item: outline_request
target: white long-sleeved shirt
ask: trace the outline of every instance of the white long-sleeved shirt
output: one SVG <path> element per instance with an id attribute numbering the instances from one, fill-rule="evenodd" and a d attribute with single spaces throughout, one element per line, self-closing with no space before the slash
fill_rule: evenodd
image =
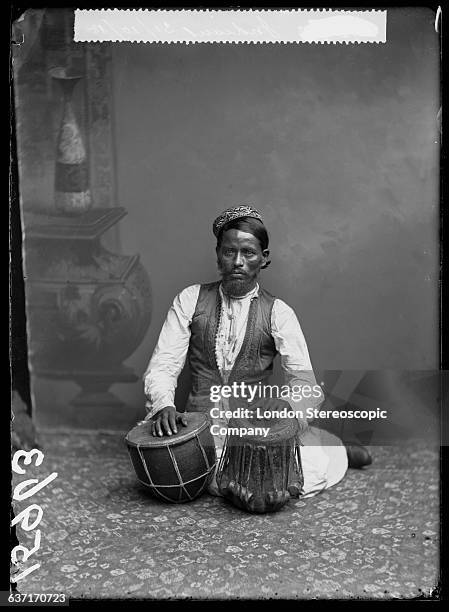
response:
<path id="1" fill-rule="evenodd" d="M 147 418 L 151 417 L 166 406 L 173 406 L 178 377 L 185 363 L 191 334 L 190 326 L 200 291 L 200 283 L 186 288 L 176 296 L 168 313 L 152 356 L 144 375 L 145 393 L 147 397 L 146 408 L 148 412 Z M 300 381 L 311 386 L 316 384 L 306 342 L 298 320 L 293 309 L 280 299 L 275 299 L 271 316 L 271 331 L 275 346 L 281 358 L 281 365 L 287 381 L 294 379 L 296 384 Z M 241 298 L 228 298 L 221 290 L 223 311 L 218 332 L 216 349 L 217 363 L 221 372 L 231 370 L 243 342 L 251 299 L 258 294 L 259 286 Z M 231 331 L 231 324 L 235 325 L 231 335 L 236 339 L 231 353 L 221 350 Z M 233 318 L 231 319 L 225 314 L 232 309 Z M 297 402 L 288 402 L 293 406 L 300 407 Z M 228 359 L 225 363 L 224 352 L 228 353 Z"/>

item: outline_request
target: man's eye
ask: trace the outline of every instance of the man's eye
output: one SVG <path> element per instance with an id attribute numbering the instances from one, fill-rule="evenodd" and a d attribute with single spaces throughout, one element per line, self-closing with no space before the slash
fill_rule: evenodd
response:
<path id="1" fill-rule="evenodd" d="M 249 257 L 250 256 L 254 256 L 256 253 L 253 251 L 249 250 L 245 250 L 244 252 L 243 250 L 244 255 Z"/>
<path id="2" fill-rule="evenodd" d="M 230 256 L 233 255 L 233 250 L 229 249 L 225 249 L 224 251 L 224 255 L 226 256 Z"/>

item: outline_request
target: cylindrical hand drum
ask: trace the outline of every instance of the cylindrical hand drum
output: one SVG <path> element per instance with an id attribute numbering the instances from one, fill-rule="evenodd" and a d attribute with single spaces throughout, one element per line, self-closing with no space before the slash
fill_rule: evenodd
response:
<path id="1" fill-rule="evenodd" d="M 216 453 L 213 437 L 209 430 L 210 424 L 205 413 L 185 413 L 187 420 L 188 426 L 178 425 L 178 433 L 171 436 L 158 437 L 152 436 L 150 422 L 139 424 L 128 433 L 125 439 L 133 466 L 139 481 L 147 487 L 151 495 L 163 501 L 175 503 L 189 502 L 203 493 L 211 478 L 216 464 Z"/>
<path id="2" fill-rule="evenodd" d="M 277 511 L 289 501 L 290 497 L 299 497 L 304 483 L 301 461 L 298 435 L 299 425 L 296 419 L 272 419 L 263 420 L 231 419 L 228 424 L 228 431 L 218 469 L 217 480 L 219 491 L 236 506 L 250 512 L 260 513 Z M 270 427 L 267 436 L 259 435 L 251 435 L 241 436 L 232 434 L 233 428 L 247 428 Z"/>

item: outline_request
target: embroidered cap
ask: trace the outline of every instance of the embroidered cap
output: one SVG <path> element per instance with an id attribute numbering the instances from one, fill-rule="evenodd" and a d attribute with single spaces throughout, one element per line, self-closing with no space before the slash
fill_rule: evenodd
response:
<path id="1" fill-rule="evenodd" d="M 218 237 L 218 235 L 225 224 L 236 219 L 247 217 L 251 217 L 259 220 L 263 223 L 262 217 L 256 209 L 250 205 L 240 205 L 242 206 L 233 207 L 228 209 L 224 211 L 217 217 L 213 223 L 213 232 L 216 237 Z"/>

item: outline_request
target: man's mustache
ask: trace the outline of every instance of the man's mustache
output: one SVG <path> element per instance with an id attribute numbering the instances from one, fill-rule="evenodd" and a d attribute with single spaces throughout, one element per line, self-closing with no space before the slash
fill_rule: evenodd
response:
<path id="1" fill-rule="evenodd" d="M 222 271 L 222 276 L 225 278 L 235 276 L 237 275 L 242 277 L 243 278 L 247 277 L 248 276 L 246 273 L 236 270 L 234 271 L 225 271 L 227 272 Z"/>

